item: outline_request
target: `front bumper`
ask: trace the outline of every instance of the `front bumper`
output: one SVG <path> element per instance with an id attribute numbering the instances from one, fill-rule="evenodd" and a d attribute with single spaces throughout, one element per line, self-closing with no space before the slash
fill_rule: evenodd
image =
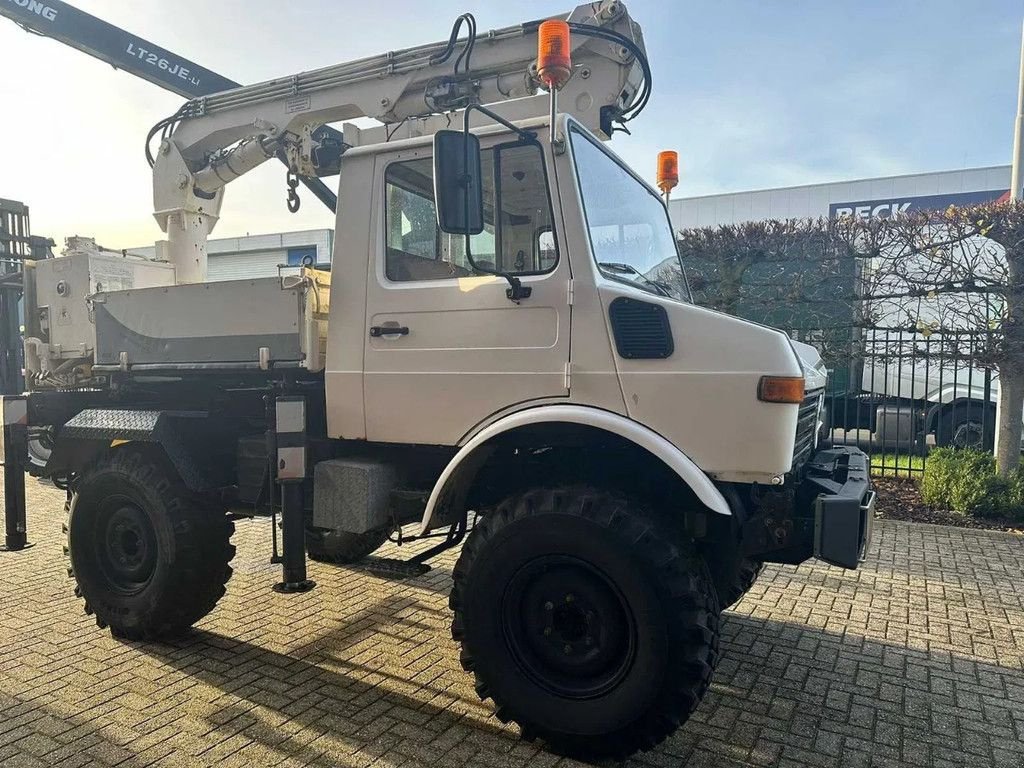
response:
<path id="1" fill-rule="evenodd" d="M 855 569 L 865 559 L 872 535 L 876 494 L 871 488 L 869 459 L 863 451 L 849 447 L 837 447 L 819 451 L 807 462 L 798 497 L 813 510 L 813 556 L 826 562 L 846 568 Z"/>
<path id="2" fill-rule="evenodd" d="M 871 541 L 876 493 L 871 488 L 869 459 L 860 449 L 844 446 L 818 450 L 804 463 L 794 480 L 777 489 L 752 488 L 749 494 L 750 501 L 744 512 L 743 530 L 744 554 L 753 559 L 769 562 L 799 564 L 812 557 L 846 568 L 854 569 L 864 560 Z"/>

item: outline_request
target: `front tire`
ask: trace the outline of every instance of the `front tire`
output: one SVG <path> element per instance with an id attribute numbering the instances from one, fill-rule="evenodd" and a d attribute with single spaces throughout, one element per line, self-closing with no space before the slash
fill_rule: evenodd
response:
<path id="1" fill-rule="evenodd" d="M 589 487 L 572 487 L 531 491 L 508 498 L 474 527 L 455 568 L 450 604 L 454 612 L 452 636 L 462 644 L 462 665 L 475 674 L 477 694 L 493 699 L 498 719 L 518 722 L 524 738 L 541 738 L 557 751 L 582 759 L 621 758 L 658 744 L 679 727 L 695 709 L 707 690 L 718 655 L 720 609 L 706 566 L 690 541 L 673 541 L 644 510 L 625 497 Z"/>
<path id="2" fill-rule="evenodd" d="M 232 572 L 229 564 L 236 551 L 229 541 L 235 528 L 222 509 L 195 496 L 186 488 L 159 449 L 126 446 L 106 454 L 76 485 L 66 526 L 69 573 L 76 581 L 76 595 L 84 599 L 86 613 L 94 614 L 99 628 L 109 627 L 113 635 L 127 639 L 146 640 L 178 636 L 211 611 L 225 592 L 225 585 Z"/>
<path id="3" fill-rule="evenodd" d="M 750 590 L 764 569 L 764 563 L 745 556 L 734 550 L 723 552 L 719 549 L 712 549 L 708 555 L 709 567 L 719 600 L 720 607 L 724 610 L 732 607 Z"/>

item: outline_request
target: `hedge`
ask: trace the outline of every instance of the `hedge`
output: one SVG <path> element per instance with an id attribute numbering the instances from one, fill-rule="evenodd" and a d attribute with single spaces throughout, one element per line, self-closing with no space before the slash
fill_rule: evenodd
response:
<path id="1" fill-rule="evenodd" d="M 990 454 L 975 450 L 940 448 L 929 453 L 921 483 L 922 500 L 932 507 L 978 517 L 1007 517 L 1024 521 L 1024 462 L 1007 479 L 996 474 L 995 458 Z"/>

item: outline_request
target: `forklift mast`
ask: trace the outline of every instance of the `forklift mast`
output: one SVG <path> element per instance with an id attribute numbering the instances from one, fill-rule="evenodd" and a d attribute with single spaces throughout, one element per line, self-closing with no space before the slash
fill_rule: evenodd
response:
<path id="1" fill-rule="evenodd" d="M 24 407 L 23 346 L 21 336 L 21 299 L 23 294 L 25 262 L 52 257 L 53 240 L 31 235 L 28 206 L 18 201 L 0 199 L 0 462 L 4 469 L 4 538 L 0 549 L 14 552 L 27 547 L 24 478 L 27 450 L 27 436 Z"/>
<path id="2" fill-rule="evenodd" d="M 0 395 L 19 395 L 24 390 L 20 303 L 23 290 L 23 262 L 52 256 L 53 241 L 47 238 L 31 235 L 30 230 L 28 205 L 17 201 L 0 199 Z"/>

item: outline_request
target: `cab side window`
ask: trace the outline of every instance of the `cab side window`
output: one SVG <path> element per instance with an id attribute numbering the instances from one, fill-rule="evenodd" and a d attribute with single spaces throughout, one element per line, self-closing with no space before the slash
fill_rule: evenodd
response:
<path id="1" fill-rule="evenodd" d="M 433 191 L 432 160 L 428 158 L 391 163 L 385 173 L 386 205 L 385 219 L 386 237 L 385 274 L 393 282 L 447 279 L 486 273 L 493 270 L 516 274 L 535 274 L 552 270 L 558 261 L 550 202 L 541 151 L 537 145 L 516 143 L 483 150 L 481 156 L 485 226 L 483 232 L 470 238 L 472 261 L 484 271 L 477 272 L 465 254 L 465 236 L 444 234 L 437 227 Z"/>
<path id="2" fill-rule="evenodd" d="M 491 212 L 498 224 L 497 270 L 515 275 L 540 273 L 551 270 L 557 261 L 551 208 L 541 149 L 538 145 L 517 143 L 494 147 L 492 165 L 494 180 Z M 487 216 L 487 199 L 485 195 L 485 219 Z"/>
<path id="3" fill-rule="evenodd" d="M 385 221 L 386 233 L 385 243 L 386 247 L 385 272 L 388 279 L 397 282 L 451 278 L 470 274 L 466 269 L 443 258 L 442 234 L 437 227 L 433 192 L 432 161 L 428 158 L 394 163 L 388 166 L 385 177 L 386 199 Z"/>

